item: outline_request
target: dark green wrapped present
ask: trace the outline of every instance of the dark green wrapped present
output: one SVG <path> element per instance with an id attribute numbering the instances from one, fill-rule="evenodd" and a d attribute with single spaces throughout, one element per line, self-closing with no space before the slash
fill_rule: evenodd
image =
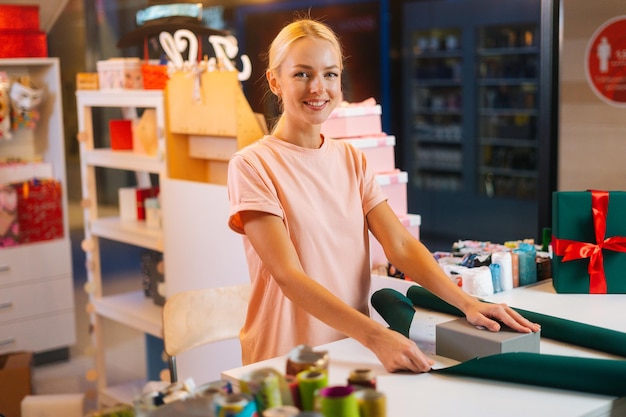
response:
<path id="1" fill-rule="evenodd" d="M 626 293 L 626 192 L 618 191 L 554 192 L 552 213 L 552 245 L 554 254 L 552 261 L 553 284 L 557 293 L 588 293 L 593 294 Z"/>

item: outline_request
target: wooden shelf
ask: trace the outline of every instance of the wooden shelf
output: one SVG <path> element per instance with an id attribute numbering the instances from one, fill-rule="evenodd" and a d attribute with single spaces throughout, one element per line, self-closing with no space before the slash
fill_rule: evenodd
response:
<path id="1" fill-rule="evenodd" d="M 110 240 L 147 249 L 163 252 L 163 233 L 161 229 L 149 227 L 145 221 L 135 220 L 122 220 L 117 209 L 112 213 L 102 210 L 98 202 L 100 185 L 96 173 L 96 168 L 119 170 L 159 175 L 159 184 L 164 177 L 166 169 L 166 159 L 164 139 L 165 125 L 165 111 L 163 90 L 81 90 L 76 92 L 78 116 L 83 198 L 90 203 L 84 211 L 85 233 L 87 238 Z M 87 270 L 88 280 L 101 290 L 89 296 L 94 308 L 90 319 L 95 328 L 102 329 L 102 320 L 108 319 L 157 338 L 162 338 L 162 307 L 155 304 L 152 298 L 146 297 L 143 290 L 109 295 L 107 280 L 101 269 L 101 254 L 97 244 L 95 250 L 86 252 L 88 263 L 92 262 L 95 267 Z M 128 150 L 116 150 L 95 146 L 94 136 L 99 137 L 94 120 L 95 108 L 110 108 L 127 109 L 124 118 L 134 119 L 134 109 L 154 109 L 156 115 L 157 155 L 147 155 Z M 98 375 L 99 403 L 103 405 L 132 404 L 133 399 L 142 391 L 145 381 L 131 381 L 118 386 L 117 381 L 109 381 L 107 375 L 105 336 L 104 331 L 97 331 L 94 343 L 96 352 L 95 362 Z M 142 278 L 137 273 L 137 282 Z M 115 384 L 109 387 L 108 382 Z"/>
<path id="2" fill-rule="evenodd" d="M 162 329 L 162 308 L 154 303 L 151 298 L 146 297 L 142 291 L 136 291 L 110 296 L 95 298 L 93 301 L 97 313 L 103 317 L 122 323 L 130 327 L 152 335 L 159 338 L 163 338 Z"/>
<path id="3" fill-rule="evenodd" d="M 76 94 L 78 102 L 78 107 L 115 107 L 126 108 L 130 107 L 145 108 L 154 108 L 156 103 L 161 103 L 163 100 L 163 90 L 78 90 Z"/>
<path id="4" fill-rule="evenodd" d="M 158 251 L 163 251 L 163 243 L 162 230 L 148 227 L 144 221 L 122 220 L 118 217 L 101 218 L 91 222 L 90 232 L 96 236 L 129 244 Z"/>
<path id="5" fill-rule="evenodd" d="M 97 149 L 84 152 L 85 163 L 89 165 L 123 170 L 148 172 L 158 174 L 163 170 L 164 166 L 162 155 L 152 156 L 139 154 L 132 151 L 126 151 L 106 149 Z"/>

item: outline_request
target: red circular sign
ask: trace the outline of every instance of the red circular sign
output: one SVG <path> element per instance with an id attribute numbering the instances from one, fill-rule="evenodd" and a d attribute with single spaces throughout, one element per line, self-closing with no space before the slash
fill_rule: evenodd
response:
<path id="1" fill-rule="evenodd" d="M 585 56 L 585 70 L 587 79 L 595 93 L 604 101 L 612 105 L 626 107 L 626 16 L 621 16 L 610 19 L 596 30 L 588 44 Z"/>

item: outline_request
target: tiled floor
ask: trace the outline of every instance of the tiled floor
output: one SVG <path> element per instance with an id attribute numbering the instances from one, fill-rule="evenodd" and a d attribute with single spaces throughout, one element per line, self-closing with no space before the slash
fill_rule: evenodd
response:
<path id="1" fill-rule="evenodd" d="M 84 255 L 79 246 L 83 237 L 81 219 L 76 207 L 70 207 L 70 214 L 74 283 L 74 292 L 77 340 L 76 345 L 70 347 L 70 360 L 34 366 L 33 378 L 35 394 L 51 394 L 84 393 L 86 398 L 86 411 L 95 409 L 97 405 L 95 401 L 96 384 L 87 380 L 86 375 L 88 371 L 94 369 L 94 362 L 90 352 L 93 347 L 91 341 L 89 319 L 86 310 L 88 298 L 83 288 L 86 278 Z M 145 351 L 145 341 L 143 333 L 114 322 L 108 321 L 105 324 L 105 334 L 107 338 L 107 378 L 114 383 L 146 378 Z M 141 288 L 141 281 L 137 272 L 138 268 L 133 264 L 138 262 L 137 249 L 113 242 L 102 241 L 101 246 L 103 253 L 102 257 L 115 255 L 116 263 L 102 266 L 107 269 L 107 288 L 112 292 L 126 291 Z"/>

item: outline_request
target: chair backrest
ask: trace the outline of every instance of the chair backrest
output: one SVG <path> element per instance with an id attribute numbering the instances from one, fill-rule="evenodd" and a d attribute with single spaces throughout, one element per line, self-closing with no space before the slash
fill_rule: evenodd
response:
<path id="1" fill-rule="evenodd" d="M 249 283 L 235 286 L 209 288 L 179 292 L 167 298 L 163 310 L 163 338 L 165 351 L 170 357 L 170 378 L 172 382 L 176 382 L 175 356 L 190 349 L 209 343 L 228 339 L 237 338 L 245 320 L 251 288 Z"/>

